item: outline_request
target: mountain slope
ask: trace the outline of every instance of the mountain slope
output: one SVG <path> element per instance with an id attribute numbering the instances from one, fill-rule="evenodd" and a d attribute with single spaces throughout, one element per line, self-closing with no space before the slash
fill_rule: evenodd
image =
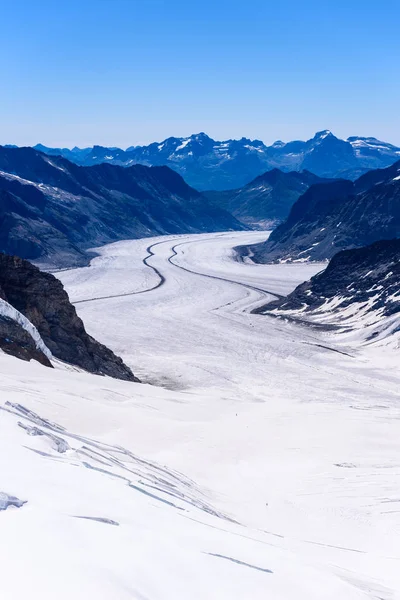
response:
<path id="1" fill-rule="evenodd" d="M 44 263 L 60 265 L 82 264 L 87 261 L 85 249 L 121 239 L 149 236 L 155 234 L 193 233 L 244 228 L 237 220 L 225 211 L 212 205 L 199 192 L 188 186 L 178 174 L 167 167 L 147 167 L 140 165 L 124 168 L 115 165 L 101 164 L 91 167 L 81 167 L 59 156 L 48 156 L 30 148 L 17 149 L 0 147 L 0 250 Z"/>
<path id="2" fill-rule="evenodd" d="M 284 318 L 292 318 L 333 328 L 342 333 L 358 330 L 362 341 L 381 340 L 400 332 L 400 239 L 378 241 L 369 246 L 340 252 L 333 257 L 326 269 L 298 287 L 288 296 L 272 302 L 257 312 L 267 313 Z"/>
<path id="3" fill-rule="evenodd" d="M 71 149 L 65 148 L 53 148 L 47 147 L 41 144 L 38 144 L 33 147 L 34 149 L 49 155 L 58 156 L 62 156 L 67 159 L 78 164 L 85 160 L 86 156 L 88 156 L 93 149 L 89 147 L 80 149 L 82 148 L 75 147 Z"/>
<path id="4" fill-rule="evenodd" d="M 26 359 L 34 358 L 48 366 L 51 355 L 73 365 L 79 366 L 89 372 L 131 381 L 138 381 L 128 367 L 114 353 L 87 334 L 82 321 L 77 315 L 74 307 L 70 302 L 61 282 L 51 274 L 42 272 L 28 261 L 0 253 L 0 347 L 6 351 Z M 29 336 L 23 335 L 24 330 Z"/>
<path id="5" fill-rule="evenodd" d="M 400 161 L 387 169 L 371 171 L 354 182 L 343 180 L 312 186 L 294 205 L 287 220 L 274 230 L 267 242 L 252 247 L 253 257 L 256 262 L 263 262 L 303 260 L 323 260 L 331 258 L 338 250 L 366 245 L 378 240 L 395 238 L 400 236 Z"/>
<path id="6" fill-rule="evenodd" d="M 204 133 L 194 134 L 185 138 L 171 137 L 160 143 L 156 142 L 146 146 L 131 147 L 126 150 L 96 146 L 91 149 L 52 149 L 39 145 L 35 147 L 49 154 L 59 154 L 79 164 L 88 166 L 105 162 L 125 166 L 139 163 L 150 166 L 166 165 L 178 172 L 192 186 L 200 190 L 230 190 L 242 187 L 266 171 L 278 168 L 284 171 L 299 171 L 308 170 L 322 177 L 355 179 L 368 170 L 387 167 L 400 158 L 400 148 L 372 137 L 350 137 L 347 141 L 337 138 L 328 130 L 316 133 L 314 137 L 306 141 L 276 142 L 269 147 L 261 141 L 248 139 L 215 141 Z"/>
<path id="7" fill-rule="evenodd" d="M 310 186 L 319 182 L 329 181 L 321 178 L 308 171 L 296 172 L 284 172 L 278 169 L 274 169 L 259 176 L 241 189 L 220 192 L 214 191 L 204 192 L 205 196 L 222 208 L 226 209 L 242 222 L 252 225 L 259 224 L 265 226 L 284 220 L 288 215 L 293 204 Z"/>

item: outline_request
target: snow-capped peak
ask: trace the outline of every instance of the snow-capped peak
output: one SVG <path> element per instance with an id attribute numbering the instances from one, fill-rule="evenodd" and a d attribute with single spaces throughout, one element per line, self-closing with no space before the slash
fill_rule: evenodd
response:
<path id="1" fill-rule="evenodd" d="M 282 148 L 287 144 L 281 140 L 278 140 L 274 142 L 271 147 L 274 148 Z"/>
<path id="2" fill-rule="evenodd" d="M 211 139 L 208 135 L 203 132 L 201 132 L 197 134 L 192 134 L 190 137 L 195 140 L 198 141 L 207 140 Z"/>
<path id="3" fill-rule="evenodd" d="M 327 138 L 328 137 L 334 137 L 331 131 L 329 130 L 322 130 L 324 131 L 317 132 L 314 137 L 314 140 L 321 141 Z"/>

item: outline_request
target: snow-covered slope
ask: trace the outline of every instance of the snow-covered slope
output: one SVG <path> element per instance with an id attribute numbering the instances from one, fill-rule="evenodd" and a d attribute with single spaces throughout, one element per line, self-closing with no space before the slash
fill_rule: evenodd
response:
<path id="1" fill-rule="evenodd" d="M 172 237 L 118 243 L 105 247 L 89 268 L 59 273 L 90 332 L 119 352 L 136 372 L 165 387 L 135 384 L 22 362 L 0 354 L 0 452 L 0 487 L 7 509 L 0 512 L 2 566 L 0 597 L 14 600 L 33 598 L 117 600 L 266 600 L 368 600 L 400 598 L 398 484 L 399 372 L 387 369 L 389 356 L 349 346 L 349 356 L 337 353 L 324 334 L 250 312 L 275 294 L 286 294 L 322 267 L 314 265 L 255 265 L 235 262 L 232 247 L 262 240 L 266 232 Z"/>
<path id="2" fill-rule="evenodd" d="M 377 161 L 380 159 L 384 161 L 386 159 L 392 162 L 400 157 L 400 149 L 392 144 L 379 140 L 373 137 L 358 137 L 354 136 L 347 139 L 353 148 L 357 158 L 361 160 L 364 166 L 368 166 L 371 170 L 377 168 Z"/>
<path id="3" fill-rule="evenodd" d="M 335 331 L 346 344 L 351 340 L 357 343 L 394 345 L 400 351 L 400 239 L 378 241 L 366 247 L 339 252 L 333 257 L 327 268 L 299 286 L 288 297 L 274 301 L 258 311 L 263 313 L 297 320 Z"/>

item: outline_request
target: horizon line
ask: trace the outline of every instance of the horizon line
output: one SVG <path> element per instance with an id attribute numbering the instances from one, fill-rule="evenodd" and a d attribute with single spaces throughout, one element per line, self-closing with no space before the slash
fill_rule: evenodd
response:
<path id="1" fill-rule="evenodd" d="M 267 148 L 271 147 L 278 143 L 288 144 L 294 142 L 306 142 L 315 138 L 318 134 L 327 133 L 340 140 L 348 142 L 352 138 L 377 140 L 393 146 L 398 147 L 397 145 L 374 136 L 351 135 L 346 138 L 341 138 L 332 133 L 331 129 L 324 129 L 316 132 L 313 136 L 307 139 L 290 139 L 286 142 L 279 138 L 269 145 L 259 138 L 249 138 L 244 136 L 235 138 L 217 139 L 210 136 L 203 131 L 197 133 L 193 133 L 187 136 L 169 136 L 159 141 L 156 140 L 152 142 L 134 145 L 134 143 L 125 147 L 113 145 L 103 145 L 99 143 L 94 143 L 91 145 L 74 146 L 54 145 L 50 145 L 40 142 L 33 144 L 26 144 L 20 145 L 8 142 L 0 144 L 2 147 L 33 148 L 40 146 L 50 149 L 72 150 L 75 149 L 81 150 L 92 149 L 96 147 L 110 149 L 116 149 L 126 151 L 131 149 L 149 146 L 153 144 L 161 144 L 171 139 L 184 140 L 200 136 L 204 136 L 215 142 L 230 142 L 246 140 L 253 142 L 260 142 Z"/>

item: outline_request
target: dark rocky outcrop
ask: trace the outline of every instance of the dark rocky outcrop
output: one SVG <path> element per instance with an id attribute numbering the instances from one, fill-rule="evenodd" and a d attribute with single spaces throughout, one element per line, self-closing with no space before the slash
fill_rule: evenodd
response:
<path id="1" fill-rule="evenodd" d="M 44 343 L 56 358 L 96 374 L 105 375 L 129 381 L 138 381 L 128 367 L 109 349 L 87 334 L 82 321 L 77 315 L 74 307 L 70 302 L 67 294 L 60 281 L 50 274 L 43 272 L 27 261 L 14 256 L 0 254 L 0 297 L 24 315 L 37 329 Z M 13 351 L 17 356 L 29 358 L 29 349 L 24 350 L 25 340 L 21 338 L 21 331 L 15 331 L 14 346 L 20 346 L 19 352 Z M 11 343 L 8 350 L 12 350 Z"/>
<path id="2" fill-rule="evenodd" d="M 398 324 L 393 323 L 390 333 L 396 332 L 400 326 L 400 239 L 378 241 L 366 247 L 338 252 L 330 261 L 327 268 L 299 286 L 285 298 L 278 299 L 257 310 L 257 312 L 266 314 L 270 313 L 279 316 L 317 322 L 322 319 L 338 326 L 344 326 L 352 321 L 352 325 L 357 324 L 357 315 L 362 314 L 360 326 L 365 328 L 372 327 L 374 337 L 383 329 L 385 320 L 397 315 L 399 316 Z M 368 316 L 367 322 L 361 322 L 364 316 Z"/>
<path id="3" fill-rule="evenodd" d="M 257 262 L 265 262 L 303 260 L 321 260 L 330 259 L 338 250 L 363 246 L 382 239 L 392 239 L 400 236 L 400 161 L 388 168 L 371 171 L 354 182 L 343 180 L 338 180 L 328 183 L 311 186 L 295 203 L 286 221 L 277 227 L 266 242 L 251 247 L 253 259 Z"/>

